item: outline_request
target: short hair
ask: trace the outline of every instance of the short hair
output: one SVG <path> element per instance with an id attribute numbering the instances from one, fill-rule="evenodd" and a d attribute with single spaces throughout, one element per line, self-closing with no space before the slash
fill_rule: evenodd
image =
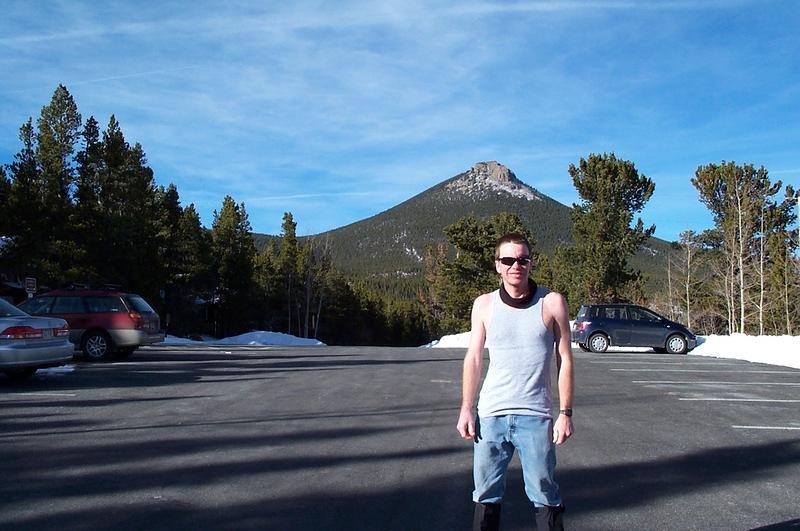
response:
<path id="1" fill-rule="evenodd" d="M 499 250 L 502 245 L 509 243 L 525 245 L 528 250 L 529 254 L 532 250 L 530 244 L 526 237 L 519 233 L 508 233 L 499 238 L 497 241 L 495 249 L 495 259 L 500 259 Z"/>

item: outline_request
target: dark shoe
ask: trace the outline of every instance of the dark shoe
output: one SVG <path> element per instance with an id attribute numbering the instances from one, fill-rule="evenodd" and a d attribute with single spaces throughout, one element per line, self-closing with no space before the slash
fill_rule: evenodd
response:
<path id="1" fill-rule="evenodd" d="M 535 514 L 536 526 L 538 531 L 563 531 L 563 514 L 565 511 L 564 505 L 558 506 L 549 506 L 537 507 L 535 510 Z"/>
<path id="2" fill-rule="evenodd" d="M 498 531 L 499 529 L 501 510 L 501 504 L 497 503 L 476 503 L 474 512 L 473 531 Z"/>

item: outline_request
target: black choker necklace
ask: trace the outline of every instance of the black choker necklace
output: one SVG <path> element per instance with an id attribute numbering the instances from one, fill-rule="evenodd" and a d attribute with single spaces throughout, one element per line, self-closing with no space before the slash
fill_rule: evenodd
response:
<path id="1" fill-rule="evenodd" d="M 506 290 L 504 285 L 501 283 L 499 292 L 502 302 L 511 307 L 523 309 L 529 306 L 537 290 L 537 285 L 533 279 L 528 279 L 529 285 L 529 291 L 525 296 L 519 299 L 516 299 L 510 296 Z"/>

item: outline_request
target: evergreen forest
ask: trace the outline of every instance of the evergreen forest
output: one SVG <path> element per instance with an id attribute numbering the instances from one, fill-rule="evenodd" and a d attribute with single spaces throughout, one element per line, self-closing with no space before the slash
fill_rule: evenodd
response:
<path id="1" fill-rule="evenodd" d="M 317 339 L 328 344 L 418 346 L 444 334 L 468 331 L 471 303 L 478 294 L 498 287 L 494 266 L 494 241 L 505 232 L 520 232 L 534 244 L 535 280 L 565 294 L 573 316 L 582 302 L 627 301 L 643 303 L 701 333 L 797 334 L 800 327 L 800 277 L 798 264 L 797 191 L 770 178 L 766 168 L 725 162 L 700 165 L 691 181 L 714 218 L 714 227 L 697 234 L 687 229 L 678 241 L 661 245 L 652 238 L 655 229 L 636 217 L 651 198 L 656 185 L 630 162 L 609 154 L 590 154 L 567 169 L 581 200 L 570 209 L 547 198 L 537 213 L 515 204 L 511 212 L 490 209 L 479 201 L 462 211 L 433 201 L 434 194 L 425 193 L 389 211 L 395 221 L 362 222 L 317 236 L 298 237 L 292 212 L 284 213 L 280 235 L 253 235 L 244 201 L 224 196 L 210 227 L 204 227 L 194 204 L 183 204 L 176 185 L 158 185 L 141 144 L 128 140 L 113 114 L 103 127 L 93 116 L 83 119 L 69 90 L 60 84 L 35 121 L 29 118 L 19 129 L 20 150 L 0 168 L 0 272 L 4 296 L 19 303 L 24 278 L 36 277 L 40 291 L 73 285 L 116 285 L 145 297 L 157 310 L 169 335 L 226 337 L 253 330 L 268 330 Z M 368 269 L 377 261 L 358 259 L 358 241 L 373 240 L 395 266 L 392 272 Z M 412 233 L 421 255 L 408 259 L 410 248 L 391 244 L 394 232 Z M 531 227 L 547 225 L 547 220 L 559 220 L 551 231 L 536 234 Z M 415 215 L 422 203 L 431 216 Z M 421 229 L 410 224 L 412 218 L 425 225 Z"/>

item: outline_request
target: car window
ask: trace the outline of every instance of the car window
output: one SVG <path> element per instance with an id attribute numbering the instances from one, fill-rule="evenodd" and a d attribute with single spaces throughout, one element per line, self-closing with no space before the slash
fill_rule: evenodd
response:
<path id="1" fill-rule="evenodd" d="M 90 313 L 119 312 L 125 312 L 127 311 L 122 301 L 119 297 L 86 297 L 86 304 Z"/>
<path id="2" fill-rule="evenodd" d="M 129 295 L 125 297 L 128 304 L 133 308 L 139 312 L 146 313 L 155 313 L 155 311 L 142 297 L 135 295 Z"/>
<path id="3" fill-rule="evenodd" d="M 56 297 L 52 307 L 52 313 L 59 314 L 84 313 L 86 311 L 81 297 L 73 296 L 59 296 L 61 297 Z"/>
<path id="4" fill-rule="evenodd" d="M 576 320 L 578 320 L 586 316 L 587 312 L 587 307 L 585 306 L 581 306 L 576 317 Z"/>
<path id="5" fill-rule="evenodd" d="M 649 311 L 642 308 L 630 308 L 629 311 L 632 320 L 647 321 L 658 321 L 659 317 L 655 314 Z"/>
<path id="6" fill-rule="evenodd" d="M 19 307 L 24 311 L 30 314 L 37 315 L 46 314 L 50 313 L 50 308 L 53 302 L 54 297 L 40 297 L 42 296 L 29 299 L 20 304 Z"/>

